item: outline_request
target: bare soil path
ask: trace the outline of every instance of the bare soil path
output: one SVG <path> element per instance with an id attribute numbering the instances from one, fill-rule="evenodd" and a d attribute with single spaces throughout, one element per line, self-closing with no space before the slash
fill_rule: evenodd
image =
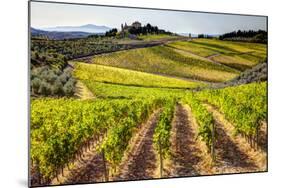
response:
<path id="1" fill-rule="evenodd" d="M 208 154 L 204 150 L 199 140 L 196 139 L 197 136 L 196 127 L 194 120 L 192 117 L 190 109 L 188 107 L 181 104 L 177 104 L 175 111 L 174 118 L 172 124 L 172 132 L 171 141 L 172 145 L 171 150 L 172 150 L 171 155 L 171 163 L 167 169 L 165 174 L 169 177 L 190 176 L 196 176 L 204 174 L 211 174 L 210 169 L 210 165 L 211 160 Z"/>
<path id="2" fill-rule="evenodd" d="M 87 86 L 80 81 L 78 80 L 76 84 L 75 92 L 75 96 L 83 100 L 91 99 L 95 98 L 93 94 L 87 87 Z"/>
<path id="3" fill-rule="evenodd" d="M 71 170 L 70 175 L 66 178 L 67 179 L 63 182 L 67 184 L 84 183 L 103 182 L 105 181 L 103 174 L 104 170 L 102 156 L 94 151 L 93 151 L 86 154 L 84 159 L 80 161 L 80 162 L 79 166 L 78 164 L 75 169 Z"/>
<path id="4" fill-rule="evenodd" d="M 210 60 L 213 61 L 215 61 L 211 58 L 221 55 L 219 53 L 218 54 L 214 54 L 206 57 L 205 58 Z"/>
<path id="5" fill-rule="evenodd" d="M 244 138 L 238 135 L 234 136 L 234 126 L 229 122 L 225 119 L 224 115 L 220 113 L 217 109 L 212 106 L 206 103 L 205 105 L 208 111 L 212 113 L 215 120 L 216 138 L 215 148 L 216 156 L 216 162 L 215 169 L 216 173 L 234 173 L 247 172 L 266 171 L 266 153 L 259 151 L 254 150 L 256 149 L 251 148 L 250 144 L 248 144 Z"/>
<path id="6" fill-rule="evenodd" d="M 195 141 L 195 137 L 194 131 L 193 131 L 188 123 L 188 119 L 186 111 L 181 104 L 176 105 L 175 116 L 173 123 L 173 128 L 175 132 L 175 135 L 172 142 L 172 147 L 174 150 L 172 153 L 172 159 L 174 162 L 173 176 L 194 176 L 199 174 L 195 168 L 194 169 L 194 165 L 198 164 L 200 158 L 198 155 L 200 151 L 199 150 L 196 146 Z"/>
<path id="7" fill-rule="evenodd" d="M 132 141 L 130 148 L 127 155 L 123 161 L 119 168 L 120 170 L 118 174 L 112 179 L 117 180 L 133 180 L 148 179 L 155 178 L 155 172 L 157 168 L 156 159 L 156 154 L 153 148 L 153 137 L 154 131 L 158 121 L 159 113 L 160 115 L 160 110 L 153 113 L 145 125 L 144 124 L 139 132 Z"/>
<path id="8" fill-rule="evenodd" d="M 74 96 L 75 96 L 83 100 L 91 99 L 95 98 L 93 94 L 82 81 L 78 80 L 77 79 L 77 83 L 76 83 Z M 74 70 L 75 67 L 74 66 L 75 63 L 70 61 L 67 66 L 73 70 Z"/>

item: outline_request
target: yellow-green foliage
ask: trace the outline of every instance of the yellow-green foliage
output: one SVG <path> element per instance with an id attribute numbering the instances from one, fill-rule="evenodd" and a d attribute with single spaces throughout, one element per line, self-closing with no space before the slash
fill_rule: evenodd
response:
<path id="1" fill-rule="evenodd" d="M 202 48 L 202 46 L 198 44 L 186 41 L 175 41 L 177 42 L 169 43 L 167 46 L 173 47 L 177 49 L 184 50 L 198 55 L 204 57 L 210 56 L 216 54 L 217 52 L 211 49 L 206 48 Z"/>
<path id="2" fill-rule="evenodd" d="M 251 136 L 255 134 L 260 122 L 267 119 L 267 82 L 249 84 L 215 90 L 205 90 L 197 92 L 187 91 L 187 88 L 194 88 L 207 86 L 207 84 L 197 81 L 192 81 L 176 78 L 180 77 L 217 82 L 222 82 L 233 78 L 240 73 L 229 66 L 240 69 L 250 67 L 257 63 L 266 56 L 266 45 L 235 42 L 228 42 L 216 40 L 199 39 L 197 40 L 176 42 L 163 46 L 123 51 L 96 56 L 92 60 L 93 64 L 88 64 L 77 62 L 72 62 L 74 69 L 73 75 L 87 86 L 96 97 L 92 100 L 80 100 L 72 98 L 47 98 L 31 99 L 31 154 L 32 163 L 38 168 L 38 172 L 48 181 L 55 177 L 59 169 L 64 167 L 75 158 L 90 141 L 106 135 L 99 146 L 97 152 L 104 152 L 109 168 L 118 166 L 122 160 L 132 137 L 141 125 L 145 123 L 155 110 L 160 110 L 160 114 L 153 138 L 154 143 L 158 152 L 162 151 L 163 157 L 167 157 L 170 149 L 170 131 L 176 103 L 181 102 L 188 104 L 192 108 L 192 113 L 198 124 L 198 134 L 206 143 L 209 148 L 211 147 L 213 126 L 214 120 L 212 115 L 203 104 L 207 102 L 217 107 L 235 127 L 236 131 Z M 173 37 L 171 36 L 157 36 L 149 35 L 143 40 L 149 40 Z M 206 57 L 215 54 L 220 54 L 212 58 L 225 66 L 206 60 Z M 177 51 L 177 49 L 193 53 L 202 57 L 197 57 Z"/>
<path id="3" fill-rule="evenodd" d="M 237 69 L 243 71 L 248 68 L 252 67 L 258 63 L 265 60 L 266 56 L 266 45 L 253 43 L 225 41 L 218 40 L 212 39 L 195 39 L 191 41 L 179 41 L 168 44 L 168 46 L 195 54 L 199 56 L 206 57 L 210 57 L 210 59 L 220 63 Z"/>
<path id="4" fill-rule="evenodd" d="M 195 94 L 191 92 L 189 92 L 182 98 L 182 102 L 185 104 L 187 104 L 191 107 L 192 113 L 196 119 L 197 123 L 199 127 L 197 128 L 199 129 L 198 134 L 204 142 L 205 142 L 209 149 L 211 149 L 212 141 L 212 129 L 214 122 L 214 120 L 212 114 L 209 112 L 207 110 L 203 105 L 201 101 L 197 98 Z"/>
<path id="5" fill-rule="evenodd" d="M 79 79 L 83 80 L 101 82 L 105 83 L 109 83 L 123 85 L 137 86 L 150 87 L 173 88 L 193 88 L 205 85 L 202 83 L 196 82 L 173 78 L 156 75 L 151 74 L 142 72 L 112 67 L 106 66 L 89 64 L 81 63 L 76 63 L 75 68 L 74 75 Z"/>
<path id="6" fill-rule="evenodd" d="M 242 71 L 248 68 L 250 68 L 256 64 L 258 62 L 251 60 L 249 60 L 240 55 L 218 55 L 210 58 L 215 61 L 226 65 L 237 69 Z"/>
<path id="7" fill-rule="evenodd" d="M 227 119 L 233 123 L 238 133 L 243 133 L 247 135 L 251 136 L 255 134 L 260 122 L 266 120 L 267 116 L 267 82 L 260 83 L 255 83 L 240 85 L 242 86 L 228 87 L 223 89 L 213 90 L 207 90 L 197 93 L 197 95 L 201 100 L 206 101 L 218 107 L 221 112 L 223 112 Z"/>
<path id="8" fill-rule="evenodd" d="M 232 79 L 233 78 L 238 75 L 238 72 L 232 69 L 225 66 L 221 66 L 208 61 L 204 61 L 197 58 L 185 56 L 177 52 L 169 47 L 161 46 L 155 47 L 130 50 L 101 55 L 93 58 L 92 61 L 95 64 L 108 65 L 110 66 L 123 68 L 152 73 L 163 74 L 174 76 L 194 79 L 207 81 L 220 82 Z"/>
<path id="9" fill-rule="evenodd" d="M 83 80 L 83 82 L 97 98 L 145 98 L 148 96 L 152 96 L 156 97 L 161 96 L 174 96 L 179 97 L 183 94 L 185 93 L 185 89 L 178 89 L 158 88 L 152 88 L 142 87 L 130 86 L 114 84 L 105 83 L 97 82 L 89 80 Z"/>
<path id="10" fill-rule="evenodd" d="M 254 51 L 252 49 L 242 45 L 239 45 L 239 43 L 228 41 L 224 41 L 212 39 L 197 39 L 192 41 L 192 43 L 194 43 L 203 46 L 201 47 L 206 47 L 215 51 L 219 51 L 227 53 L 230 52 L 240 52 L 242 53 Z"/>
<path id="11" fill-rule="evenodd" d="M 145 121 L 154 109 L 159 107 L 166 99 L 157 99 L 149 96 L 145 99 L 139 100 L 87 100 L 83 101 L 79 100 L 62 98 L 60 99 L 51 99 L 45 98 L 32 100 L 31 123 L 31 157 L 33 164 L 38 165 L 40 174 L 45 178 L 49 180 L 55 177 L 57 170 L 71 161 L 79 151 L 89 140 L 94 139 L 99 135 L 103 135 L 108 132 L 107 137 L 102 144 L 106 159 L 111 163 L 115 164 L 120 162 L 127 147 L 130 139 L 137 126 Z"/>

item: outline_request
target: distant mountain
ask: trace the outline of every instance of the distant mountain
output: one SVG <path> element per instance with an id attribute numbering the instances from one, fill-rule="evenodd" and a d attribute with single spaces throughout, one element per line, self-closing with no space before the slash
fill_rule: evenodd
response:
<path id="1" fill-rule="evenodd" d="M 77 31 L 71 32 L 66 32 L 50 31 L 46 31 L 38 29 L 32 28 L 31 29 L 31 33 L 32 37 L 41 37 L 56 40 L 68 39 L 79 38 L 84 38 L 90 36 L 88 35 L 92 35 L 92 33 L 82 32 L 75 32 Z"/>
<path id="2" fill-rule="evenodd" d="M 47 31 L 67 32 L 78 32 L 95 33 L 104 33 L 112 28 L 105 26 L 100 26 L 92 24 L 86 24 L 88 25 L 74 26 L 60 26 L 54 27 L 42 28 L 42 30 Z"/>

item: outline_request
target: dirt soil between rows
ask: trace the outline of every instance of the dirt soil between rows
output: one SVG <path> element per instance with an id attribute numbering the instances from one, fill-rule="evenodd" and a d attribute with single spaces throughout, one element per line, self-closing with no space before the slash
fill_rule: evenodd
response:
<path id="1" fill-rule="evenodd" d="M 120 167 L 120 171 L 117 175 L 113 177 L 109 177 L 109 181 L 127 180 L 150 179 L 155 178 L 155 170 L 157 169 L 156 160 L 156 154 L 153 148 L 153 138 L 154 130 L 157 124 L 160 111 L 160 109 L 154 112 L 147 121 L 147 122 L 142 125 L 136 136 L 132 139 L 128 153 Z M 98 153 L 94 146 L 91 149 L 83 153 L 83 157 L 81 159 L 77 159 L 74 164 L 69 170 L 65 167 L 64 176 L 60 175 L 59 180 L 55 179 L 52 181 L 52 185 L 63 184 L 87 183 L 104 182 L 105 180 L 104 174 L 105 168 L 104 170 L 102 155 Z"/>
<path id="2" fill-rule="evenodd" d="M 201 159 L 199 155 L 201 151 L 199 149 L 196 144 L 196 136 L 189 123 L 187 115 L 187 111 L 185 109 L 181 104 L 177 104 L 175 111 L 175 116 L 174 118 L 172 131 L 174 135 L 172 139 L 172 149 L 171 156 L 173 163 L 173 167 L 170 175 L 175 177 L 180 176 L 194 176 L 199 175 L 199 173 L 194 166 L 198 164 Z"/>
<path id="3" fill-rule="evenodd" d="M 123 180 L 137 180 L 150 179 L 155 178 L 155 172 L 157 168 L 157 164 L 156 153 L 153 147 L 153 137 L 154 131 L 158 121 L 160 110 L 156 110 L 158 111 L 154 112 L 146 124 L 144 124 L 139 132 L 134 139 L 130 145 L 130 150 L 129 148 L 128 154 L 123 162 L 120 166 L 120 171 L 118 175 L 114 177 L 114 181 Z"/>
<path id="4" fill-rule="evenodd" d="M 212 106 L 208 104 L 205 104 L 206 108 L 213 114 L 215 121 L 215 131 L 216 129 L 215 136 L 216 140 L 215 147 L 216 158 L 215 173 L 234 173 L 249 172 L 266 171 L 266 154 L 261 151 L 256 151 L 255 149 L 251 148 L 244 138 L 238 135 L 234 135 L 234 126 L 229 122 L 225 118 L 223 114 L 222 114 Z"/>
<path id="5" fill-rule="evenodd" d="M 95 98 L 93 94 L 82 81 L 78 80 L 76 84 L 75 93 L 74 95 L 79 98 L 83 100 L 92 99 L 94 99 Z"/>
<path id="6" fill-rule="evenodd" d="M 212 174 L 211 163 L 211 159 L 206 147 L 202 141 L 198 137 L 198 126 L 195 119 L 192 115 L 190 107 L 186 105 L 177 104 L 175 111 L 174 118 L 172 123 L 171 138 L 171 155 L 170 160 L 167 164 L 166 168 L 164 168 L 166 178 L 167 177 L 173 177 L 194 176 Z"/>
<path id="7" fill-rule="evenodd" d="M 103 162 L 101 154 L 93 153 L 91 154 L 87 154 L 92 156 L 88 159 L 86 156 L 86 159 L 81 161 L 81 166 L 71 171 L 69 176 L 64 183 L 68 184 L 83 183 L 103 182 L 104 180 L 103 171 L 104 173 Z"/>

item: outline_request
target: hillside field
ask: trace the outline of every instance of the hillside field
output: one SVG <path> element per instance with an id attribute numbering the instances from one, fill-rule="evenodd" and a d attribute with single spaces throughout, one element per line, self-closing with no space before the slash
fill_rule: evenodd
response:
<path id="1" fill-rule="evenodd" d="M 85 183 L 179 177 L 250 172 L 263 172 L 267 170 L 267 80 L 255 80 L 255 82 L 244 84 L 235 83 L 230 87 L 213 88 L 214 84 L 221 84 L 235 79 L 245 71 L 257 70 L 254 68 L 262 63 L 267 63 L 267 48 L 265 44 L 225 41 L 217 39 L 193 39 L 163 34 L 139 36 L 137 43 L 152 41 L 154 45 L 126 47 L 124 40 L 110 43 L 107 39 L 100 40 L 102 50 L 95 45 L 98 39 L 88 39 L 57 41 L 36 40 L 31 47 L 35 49 L 44 46 L 49 50 L 33 56 L 40 59 L 35 62 L 32 80 L 46 80 L 44 88 L 33 83 L 34 94 L 31 98 L 31 182 L 33 186 Z M 58 60 L 58 64 L 52 62 L 51 67 L 59 67 L 68 72 L 44 68 L 40 68 L 44 54 L 52 54 L 50 58 Z M 61 51 L 59 45 L 68 47 L 61 53 L 67 55 L 67 60 L 52 53 Z M 66 96 L 61 93 L 73 90 L 74 94 Z M 81 47 L 85 40 L 92 41 L 87 43 L 87 47 Z M 126 39 L 131 46 L 135 40 Z M 40 96 L 40 93 L 49 92 L 47 96 Z M 85 51 L 85 58 L 79 57 Z M 97 53 L 92 55 L 94 47 Z M 52 45 L 56 46 L 51 50 Z"/>

